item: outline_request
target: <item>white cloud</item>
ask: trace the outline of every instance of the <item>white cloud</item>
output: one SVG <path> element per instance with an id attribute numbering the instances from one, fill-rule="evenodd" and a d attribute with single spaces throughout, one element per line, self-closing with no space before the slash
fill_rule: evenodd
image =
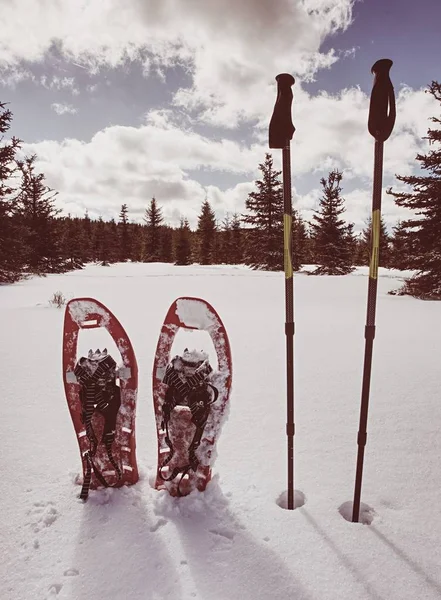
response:
<path id="1" fill-rule="evenodd" d="M 257 168 L 267 150 L 268 124 L 276 97 L 275 74 L 295 71 L 293 118 L 296 129 L 292 146 L 293 183 L 300 175 L 314 179 L 311 192 L 296 199 L 306 212 L 317 199 L 319 178 L 335 167 L 342 169 L 348 189 L 348 219 L 362 223 L 372 178 L 374 142 L 367 130 L 369 99 L 359 88 L 346 89 L 335 95 L 323 93 L 310 97 L 300 83 L 314 78 L 319 69 L 330 68 L 341 56 L 332 50 L 325 54 L 319 50 L 325 37 L 349 27 L 353 0 L 212 0 L 135 0 L 131 2 L 83 0 L 59 0 L 56 4 L 41 0 L 9 0 L 2 8 L 2 17 L 9 26 L 2 34 L 0 61 L 11 82 L 34 77 L 20 66 L 23 61 L 43 61 L 48 50 L 55 45 L 74 64 L 97 73 L 101 67 L 123 67 L 127 61 L 140 60 L 146 75 L 153 70 L 166 77 L 166 68 L 178 64 L 185 67 L 191 77 L 191 87 L 176 92 L 172 109 L 149 112 L 140 128 L 113 126 L 97 133 L 88 144 L 69 139 L 61 143 L 48 141 L 32 145 L 51 186 L 60 191 L 59 200 L 67 211 L 81 215 L 87 207 L 92 215 L 115 216 L 124 201 L 132 207 L 132 215 L 139 217 L 153 194 L 163 204 L 165 215 L 176 223 L 180 214 L 187 214 L 193 225 L 201 202 L 207 193 L 221 217 L 226 212 L 243 212 L 245 199 L 259 173 Z M 428 145 L 420 139 L 427 131 L 429 115 L 437 114 L 438 106 L 429 95 L 403 87 L 397 94 L 397 122 L 392 137 L 386 142 L 384 156 L 384 183 L 393 182 L 394 173 L 409 174 L 415 169 L 415 155 Z M 192 126 L 198 121 L 234 129 L 242 120 L 254 124 L 254 144 L 246 147 L 226 138 L 218 141 L 193 133 Z M 224 191 L 213 185 L 203 186 L 190 178 L 189 171 L 200 169 L 244 175 L 251 180 Z M 79 91 L 73 77 L 47 77 L 39 83 L 54 91 L 67 90 L 74 95 Z M 68 104 L 53 103 L 52 108 L 59 114 L 73 113 L 76 109 Z M 280 168 L 281 152 L 275 151 L 275 168 Z M 385 204 L 391 218 L 396 213 Z"/>
<path id="2" fill-rule="evenodd" d="M 65 89 L 69 90 L 73 95 L 79 95 L 79 89 L 75 85 L 75 77 L 64 77 L 52 76 L 52 78 L 49 78 L 45 75 L 41 75 L 39 82 L 40 84 L 47 89 L 55 91 L 59 91 Z"/>
<path id="3" fill-rule="evenodd" d="M 126 202 L 132 210 L 132 218 L 140 218 L 150 197 L 155 196 L 164 207 L 164 214 L 174 224 L 178 223 L 180 215 L 186 214 L 193 226 L 202 201 L 207 193 L 221 220 L 227 212 L 243 212 L 247 195 L 254 187 L 254 180 L 261 177 L 258 168 L 267 150 L 267 129 L 259 142 L 247 148 L 229 139 L 214 141 L 176 123 L 172 111 L 162 110 L 149 112 L 141 127 L 112 126 L 99 132 L 87 143 L 69 139 L 62 142 L 47 141 L 25 146 L 25 150 L 35 152 L 50 185 L 60 192 L 59 201 L 65 213 L 82 214 L 87 207 L 92 216 L 115 217 L 122 203 Z M 320 195 L 319 180 L 335 167 L 344 171 L 343 194 L 347 201 L 347 219 L 355 223 L 357 229 L 362 226 L 370 209 L 374 142 L 367 130 L 368 97 L 359 90 L 345 90 L 335 97 L 324 93 L 312 99 L 304 92 L 299 93 L 294 106 L 296 130 L 291 147 L 293 186 L 299 176 L 308 176 L 313 183 L 311 192 L 302 196 L 294 194 L 294 205 L 309 219 Z M 415 154 L 427 150 L 427 142 L 421 139 L 430 123 L 427 118 L 435 113 L 436 103 L 426 93 L 405 88 L 397 95 L 398 119 L 392 136 L 384 145 L 384 186 L 396 185 L 395 174 L 410 174 L 415 168 Z M 199 170 L 230 173 L 246 177 L 250 180 L 225 191 L 214 185 L 203 186 L 189 176 L 189 172 Z M 396 221 L 400 213 L 390 197 L 384 197 L 384 212 L 389 223 Z M 275 169 L 281 169 L 281 151 L 273 151 Z M 55 105 L 59 114 L 76 109 L 62 105 Z"/>
<path id="4" fill-rule="evenodd" d="M 58 103 L 51 103 L 51 108 L 59 115 L 69 114 L 73 114 L 77 113 L 77 109 L 71 105 Z"/>
<path id="5" fill-rule="evenodd" d="M 56 3 L 39 0 L 9 0 L 2 8 L 2 20 L 9 25 L 2 33 L 0 49 L 0 65 L 17 66 L 22 60 L 40 62 L 54 43 L 73 62 L 96 73 L 103 66 L 120 67 L 128 60 L 141 60 L 147 73 L 152 67 L 161 73 L 166 67 L 184 63 L 193 76 L 192 90 L 181 90 L 175 97 L 175 105 L 202 110 L 199 119 L 232 127 L 242 118 L 258 118 L 273 101 L 274 85 L 267 75 L 296 68 L 296 75 L 305 80 L 312 78 L 318 69 L 332 65 L 338 58 L 332 50 L 327 55 L 320 52 L 321 43 L 327 35 L 349 27 L 353 0 L 220 0 L 209 2 L 205 0 L 134 0 L 128 3 L 112 0 L 97 2 L 93 0 L 61 0 Z"/>
<path id="6" fill-rule="evenodd" d="M 26 80 L 31 80 L 35 81 L 34 75 L 27 69 L 19 65 L 2 67 L 0 63 L 0 85 L 6 86 L 14 89 L 18 84 Z"/>

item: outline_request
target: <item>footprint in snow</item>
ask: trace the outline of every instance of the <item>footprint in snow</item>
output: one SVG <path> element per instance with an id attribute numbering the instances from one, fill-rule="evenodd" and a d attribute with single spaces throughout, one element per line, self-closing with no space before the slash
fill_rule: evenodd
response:
<path id="1" fill-rule="evenodd" d="M 64 585 L 56 583 L 49 586 L 48 590 L 48 594 L 45 600 L 49 600 L 54 597 L 58 595 Z"/>
<path id="2" fill-rule="evenodd" d="M 64 571 L 63 575 L 66 576 L 75 576 L 79 575 L 79 570 L 74 568 L 71 568 Z"/>
<path id="3" fill-rule="evenodd" d="M 225 528 L 223 529 L 212 529 L 208 532 L 212 534 L 212 541 L 211 550 L 219 551 L 223 551 L 228 549 L 232 546 L 235 534 L 235 532 L 231 530 Z"/>
<path id="4" fill-rule="evenodd" d="M 233 540 L 235 535 L 235 532 L 231 530 L 225 528 L 223 529 L 215 529 L 209 530 L 209 532 L 215 535 L 220 536 L 229 540 Z"/>
<path id="5" fill-rule="evenodd" d="M 155 532 L 162 527 L 167 524 L 167 520 L 162 518 L 155 523 L 155 524 L 150 527 L 150 532 Z"/>
<path id="6" fill-rule="evenodd" d="M 33 508 L 26 513 L 31 517 L 31 520 L 26 524 L 30 526 L 34 533 L 38 533 L 42 528 L 49 527 L 58 519 L 58 512 L 52 501 L 44 501 L 42 502 L 33 502 Z"/>

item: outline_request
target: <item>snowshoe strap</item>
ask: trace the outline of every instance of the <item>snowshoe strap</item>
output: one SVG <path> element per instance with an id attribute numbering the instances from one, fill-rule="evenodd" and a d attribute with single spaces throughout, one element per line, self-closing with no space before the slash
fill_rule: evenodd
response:
<path id="1" fill-rule="evenodd" d="M 109 485 L 99 470 L 93 462 L 93 458 L 89 450 L 83 455 L 83 459 L 85 462 L 85 473 L 82 487 L 79 498 L 85 501 L 87 500 L 90 488 L 91 483 L 92 473 L 93 472 L 100 483 L 105 487 L 109 487 Z"/>
<path id="2" fill-rule="evenodd" d="M 204 384 L 211 389 L 213 393 L 213 398 L 208 401 L 204 398 L 206 392 L 198 382 L 198 387 L 192 389 L 187 399 L 190 410 L 192 414 L 192 420 L 196 427 L 196 430 L 188 449 L 188 464 L 182 467 L 176 467 L 167 478 L 162 474 L 162 470 L 171 460 L 174 454 L 174 450 L 169 435 L 168 424 L 171 412 L 175 406 L 179 403 L 173 392 L 173 388 L 170 383 L 165 397 L 163 408 L 163 421 L 162 426 L 166 431 L 165 441 L 169 447 L 170 452 L 158 470 L 159 477 L 164 481 L 170 481 L 174 479 L 181 473 L 182 473 L 178 486 L 178 495 L 181 495 L 180 490 L 180 485 L 184 476 L 192 469 L 195 473 L 200 465 L 199 460 L 196 455 L 196 451 L 200 444 L 204 430 L 210 411 L 210 406 L 217 400 L 219 393 L 216 387 L 208 383 Z M 173 381 L 174 378 L 172 373 L 170 373 L 169 381 Z M 184 383 L 179 377 L 178 375 L 179 382 Z"/>
<path id="3" fill-rule="evenodd" d="M 86 434 L 90 444 L 90 449 L 83 455 L 84 465 L 84 481 L 80 495 L 80 499 L 87 500 L 93 472 L 100 483 L 105 487 L 110 487 L 93 461 L 98 447 L 98 440 L 92 426 L 92 417 L 95 410 L 99 411 L 105 418 L 102 440 L 106 449 L 109 461 L 117 472 L 118 481 L 122 476 L 121 470 L 113 456 L 112 447 L 115 436 L 116 420 L 121 403 L 120 390 L 115 382 L 115 378 L 113 374 L 116 364 L 110 354 L 100 362 L 92 374 L 87 367 L 87 359 L 81 358 L 74 370 L 77 379 L 81 386 L 82 420 L 85 426 Z"/>

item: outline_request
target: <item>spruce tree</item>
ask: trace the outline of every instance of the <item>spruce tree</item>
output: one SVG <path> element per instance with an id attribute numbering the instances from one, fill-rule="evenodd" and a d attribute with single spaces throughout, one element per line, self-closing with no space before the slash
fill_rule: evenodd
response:
<path id="1" fill-rule="evenodd" d="M 159 260 L 162 262 L 169 263 L 173 262 L 173 229 L 168 226 L 162 226 L 160 236 L 160 243 Z"/>
<path id="2" fill-rule="evenodd" d="M 110 221 L 105 223 L 104 234 L 106 238 L 105 245 L 107 249 L 107 260 L 111 265 L 119 260 L 119 249 L 118 244 L 119 240 L 118 235 L 118 228 L 116 223 L 113 217 Z"/>
<path id="3" fill-rule="evenodd" d="M 217 229 L 215 213 L 212 209 L 210 204 L 206 198 L 201 207 L 201 211 L 198 217 L 198 225 L 197 229 L 198 243 L 198 262 L 203 265 L 213 264 L 213 251 L 216 251 L 215 244 L 216 244 L 215 237 Z"/>
<path id="4" fill-rule="evenodd" d="M 263 178 L 254 182 L 258 190 L 249 194 L 246 200 L 246 208 L 251 214 L 243 215 L 243 222 L 252 227 L 246 232 L 247 241 L 247 250 L 246 263 L 253 267 L 268 270 L 283 270 L 284 266 L 283 255 L 283 196 L 282 183 L 279 178 L 282 172 L 273 170 L 273 161 L 271 153 L 266 153 L 264 163 L 258 165 Z"/>
<path id="5" fill-rule="evenodd" d="M 160 258 L 160 247 L 161 225 L 163 221 L 162 210 L 157 204 L 156 199 L 153 197 L 148 208 L 146 210 L 144 218 L 146 225 L 146 240 L 145 249 L 147 262 L 157 262 Z"/>
<path id="6" fill-rule="evenodd" d="M 190 227 L 187 219 L 181 218 L 180 225 L 176 235 L 175 256 L 175 265 L 187 265 L 191 264 L 191 243 L 190 239 L 191 233 Z"/>
<path id="7" fill-rule="evenodd" d="M 36 154 L 17 162 L 17 167 L 21 174 L 21 180 L 18 198 L 18 203 L 21 219 L 28 232 L 26 241 L 29 249 L 28 263 L 32 272 L 56 272 L 62 268 L 62 260 L 57 224 L 55 217 L 60 211 L 54 207 L 54 199 L 58 193 L 48 187 L 45 183 L 45 177 L 43 173 L 36 173 L 35 168 Z"/>
<path id="8" fill-rule="evenodd" d="M 390 238 L 387 232 L 386 225 L 382 215 L 380 221 L 379 259 L 379 266 L 389 268 L 391 255 L 390 248 Z M 371 240 L 372 218 L 370 215 L 366 222 L 366 226 L 362 233 L 360 247 L 362 264 L 370 264 L 370 256 L 372 244 Z"/>
<path id="9" fill-rule="evenodd" d="M 131 238 L 132 242 L 131 247 L 131 260 L 135 262 L 145 262 L 145 241 L 146 235 L 145 231 L 146 227 L 143 225 L 135 223 L 132 227 L 132 231 Z"/>
<path id="10" fill-rule="evenodd" d="M 231 236 L 230 260 L 230 264 L 238 265 L 243 263 L 243 232 L 241 224 L 241 219 L 239 213 L 234 213 L 232 216 L 230 225 L 231 229 L 230 238 Z"/>
<path id="11" fill-rule="evenodd" d="M 410 249 L 413 253 L 410 263 L 417 272 L 414 276 L 406 280 L 399 293 L 403 295 L 407 294 L 422 299 L 434 299 L 441 300 L 441 149 L 439 145 L 441 141 L 441 128 L 433 129 L 429 128 L 425 139 L 429 140 L 430 145 L 437 145 L 426 154 L 417 154 L 416 159 L 420 164 L 420 169 L 428 174 L 405 176 L 396 176 L 398 180 L 413 188 L 413 192 L 393 192 L 391 188 L 387 191 L 395 198 L 396 205 L 415 211 L 415 216 L 404 221 L 402 226 L 408 233 L 407 237 Z M 436 100 L 441 103 L 441 84 L 433 80 L 427 91 Z M 441 118 L 431 117 L 431 121 L 437 125 L 441 125 Z"/>
<path id="12" fill-rule="evenodd" d="M 292 262 L 293 270 L 296 271 L 300 270 L 305 261 L 307 247 L 307 232 L 305 223 L 299 213 L 293 209 L 292 228 Z"/>
<path id="13" fill-rule="evenodd" d="M 10 128 L 12 117 L 11 111 L 6 108 L 6 104 L 0 102 L 0 283 L 15 282 L 21 278 L 27 252 L 25 244 L 26 231 L 17 218 L 17 202 L 13 180 L 16 170 L 15 156 L 21 145 L 21 141 L 13 136 L 7 143 L 3 143 L 4 135 Z"/>
<path id="14" fill-rule="evenodd" d="M 131 243 L 129 226 L 128 217 L 128 209 L 127 204 L 122 204 L 121 209 L 119 216 L 118 229 L 119 260 L 123 262 L 127 261 L 131 255 Z"/>
<path id="15" fill-rule="evenodd" d="M 339 218 L 345 210 L 344 201 L 340 194 L 341 190 L 340 184 L 343 176 L 340 171 L 336 170 L 329 173 L 327 180 L 322 178 L 323 195 L 320 200 L 319 209 L 314 215 L 311 223 L 315 260 L 318 266 L 312 274 L 343 275 L 351 272 L 353 268 L 351 261 L 351 251 L 350 230 L 345 222 Z"/>
<path id="16" fill-rule="evenodd" d="M 58 220 L 62 224 L 60 242 L 62 254 L 65 263 L 66 269 L 78 269 L 83 267 L 83 252 L 84 240 L 83 221 L 77 218 L 73 219 L 69 216 Z"/>
<path id="17" fill-rule="evenodd" d="M 411 251 L 409 238 L 407 230 L 403 223 L 399 220 L 392 230 L 391 243 L 391 248 L 390 267 L 401 270 L 412 268 L 411 262 L 413 254 Z"/>
<path id="18" fill-rule="evenodd" d="M 94 256 L 93 243 L 94 245 L 94 238 L 93 227 L 87 210 L 86 209 L 84 218 L 81 222 L 82 228 L 82 234 L 83 235 L 79 234 L 79 238 L 82 242 L 81 252 L 82 262 L 86 263 L 92 260 L 96 260 L 96 256 Z"/>

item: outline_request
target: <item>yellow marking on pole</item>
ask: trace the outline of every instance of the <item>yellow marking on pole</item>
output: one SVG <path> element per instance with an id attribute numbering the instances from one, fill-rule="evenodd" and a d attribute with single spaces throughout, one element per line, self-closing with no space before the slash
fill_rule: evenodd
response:
<path id="1" fill-rule="evenodd" d="M 381 218 L 379 209 L 372 211 L 372 223 L 371 228 L 372 242 L 371 257 L 369 273 L 369 278 L 377 279 L 378 275 L 379 252 L 380 232 L 380 222 Z"/>
<path id="2" fill-rule="evenodd" d="M 293 272 L 291 256 L 292 241 L 291 240 L 292 220 L 292 216 L 284 213 L 284 264 L 285 278 L 287 279 L 293 277 Z"/>

